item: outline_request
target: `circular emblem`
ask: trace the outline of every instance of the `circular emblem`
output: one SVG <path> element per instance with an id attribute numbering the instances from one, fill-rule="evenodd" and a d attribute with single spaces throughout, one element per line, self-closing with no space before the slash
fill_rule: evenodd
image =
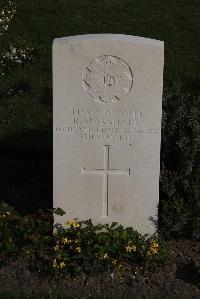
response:
<path id="1" fill-rule="evenodd" d="M 121 59 L 117 57 L 108 55 L 104 55 L 97 58 L 87 67 L 85 72 L 83 75 L 83 85 L 86 92 L 92 99 L 100 103 L 110 104 L 111 103 L 117 102 L 124 98 L 130 91 L 132 87 L 133 83 L 133 77 L 132 72 L 129 66 Z"/>

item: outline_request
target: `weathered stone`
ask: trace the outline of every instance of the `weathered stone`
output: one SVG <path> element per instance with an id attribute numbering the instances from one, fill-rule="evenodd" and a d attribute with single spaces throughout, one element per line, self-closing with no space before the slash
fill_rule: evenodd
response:
<path id="1" fill-rule="evenodd" d="M 66 218 L 91 219 L 95 222 L 109 223 L 116 221 L 124 225 L 133 225 L 139 232 L 153 234 L 156 228 L 150 219 L 156 219 L 159 196 L 159 182 L 162 96 L 164 53 L 163 42 L 139 37 L 107 34 L 77 36 L 55 39 L 53 46 L 54 120 L 54 207 L 62 207 L 66 212 Z M 55 221 L 63 223 L 65 218 L 56 216 Z"/>

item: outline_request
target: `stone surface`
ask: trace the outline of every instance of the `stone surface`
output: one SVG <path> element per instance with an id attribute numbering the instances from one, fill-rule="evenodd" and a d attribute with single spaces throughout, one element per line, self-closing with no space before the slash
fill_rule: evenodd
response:
<path id="1" fill-rule="evenodd" d="M 53 78 L 54 102 L 53 106 L 54 120 L 54 207 L 60 207 L 66 211 L 66 217 L 56 216 L 55 222 L 63 223 L 66 219 L 77 218 L 81 220 L 91 218 L 94 222 L 109 223 L 116 221 L 126 226 L 131 225 L 140 232 L 151 234 L 155 232 L 156 228 L 151 219 L 156 220 L 159 195 L 160 147 L 161 135 L 162 94 L 163 76 L 164 52 L 163 42 L 139 37 L 107 34 L 77 36 L 55 39 L 53 45 Z"/>

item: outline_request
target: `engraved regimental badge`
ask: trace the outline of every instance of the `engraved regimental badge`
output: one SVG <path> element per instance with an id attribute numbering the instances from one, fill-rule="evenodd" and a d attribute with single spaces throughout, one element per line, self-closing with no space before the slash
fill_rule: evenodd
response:
<path id="1" fill-rule="evenodd" d="M 121 59 L 117 57 L 108 55 L 104 55 L 99 57 L 92 61 L 92 62 L 86 69 L 83 75 L 83 85 L 86 92 L 91 98 L 99 103 L 109 104 L 117 102 L 123 99 L 130 91 L 132 87 L 133 83 L 133 75 L 131 70 L 129 66 Z"/>

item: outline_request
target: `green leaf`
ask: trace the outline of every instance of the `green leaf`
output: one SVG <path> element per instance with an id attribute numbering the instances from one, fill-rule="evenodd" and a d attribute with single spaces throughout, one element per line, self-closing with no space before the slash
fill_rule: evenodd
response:
<path id="1" fill-rule="evenodd" d="M 115 229 L 118 224 L 117 222 L 112 222 L 112 224 L 110 226 L 110 230 L 114 229 L 114 227 Z"/>
<path id="2" fill-rule="evenodd" d="M 62 209 L 59 207 L 58 207 L 54 210 L 54 214 L 61 216 L 62 216 L 67 213 Z"/>

